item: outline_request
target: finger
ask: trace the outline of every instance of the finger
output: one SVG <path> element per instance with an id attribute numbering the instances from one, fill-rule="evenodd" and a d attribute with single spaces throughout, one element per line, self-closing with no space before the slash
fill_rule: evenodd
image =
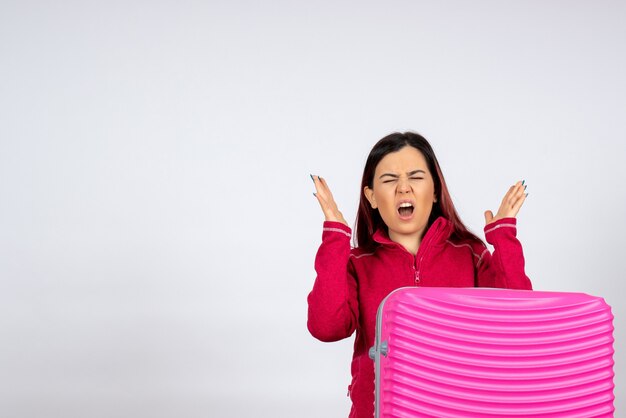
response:
<path id="1" fill-rule="evenodd" d="M 521 181 L 519 181 L 510 187 L 508 194 L 509 198 L 513 197 L 519 190 L 521 186 Z"/>
<path id="2" fill-rule="evenodd" d="M 331 212 L 331 210 L 328 203 L 324 197 L 319 193 L 314 193 L 315 197 L 316 197 L 325 216 L 328 216 Z"/>
<path id="3" fill-rule="evenodd" d="M 520 197 L 526 188 L 523 181 L 517 181 L 519 182 L 515 183 L 515 195 Z"/>
<path id="4" fill-rule="evenodd" d="M 331 216 L 336 216 L 339 212 L 337 205 L 333 198 L 332 194 L 326 184 L 321 183 L 323 180 L 319 177 L 320 184 L 319 193 L 316 194 L 320 196 L 320 203 L 325 214 Z"/>
<path id="5" fill-rule="evenodd" d="M 525 193 L 525 188 L 521 188 L 520 192 L 518 196 L 515 200 L 512 205 L 508 211 L 510 215 L 510 216 L 515 217 L 518 213 L 526 199 L 527 195 L 527 193 Z"/>
<path id="6" fill-rule="evenodd" d="M 317 175 L 312 175 L 312 174 L 310 175 L 316 188 L 318 191 L 323 187 L 320 177 Z"/>
<path id="7" fill-rule="evenodd" d="M 317 198 L 321 208 L 327 221 L 333 221 L 340 222 L 348 226 L 348 225 L 344 218 L 342 214 L 338 209 L 334 201 L 328 201 L 318 193 L 314 193 L 315 197 Z"/>
<path id="8" fill-rule="evenodd" d="M 515 213 L 514 217 L 518 213 L 524 203 L 526 199 L 527 195 L 526 193 L 523 193 L 520 197 L 515 203 L 512 208 L 512 209 Z"/>
<path id="9" fill-rule="evenodd" d="M 512 207 L 516 206 L 518 202 L 525 194 L 526 189 L 527 185 L 523 185 L 520 182 L 517 188 L 517 189 L 511 199 L 511 207 Z"/>
<path id="10" fill-rule="evenodd" d="M 506 203 L 508 207 L 512 207 L 515 203 L 521 196 L 524 190 L 524 188 L 522 185 L 522 181 L 518 181 L 517 183 L 512 186 L 507 194 Z"/>
<path id="11" fill-rule="evenodd" d="M 330 199 L 334 200 L 332 193 L 325 179 L 322 178 L 318 176 L 318 179 L 324 190 L 326 195 L 330 197 Z"/>
<path id="12" fill-rule="evenodd" d="M 516 185 L 514 185 L 510 187 L 503 198 L 501 203 L 506 205 L 507 204 L 510 202 L 510 199 L 515 190 Z"/>
<path id="13" fill-rule="evenodd" d="M 318 175 L 313 175 L 312 177 L 315 185 L 317 194 L 321 196 L 326 202 L 329 198 L 332 199 L 332 195 L 329 196 L 329 192 L 328 187 L 323 184 L 322 181 L 321 177 L 317 176 Z"/>
<path id="14" fill-rule="evenodd" d="M 506 203 L 507 203 L 507 208 L 512 208 L 521 197 L 523 193 L 524 189 L 524 188 L 519 185 L 516 185 L 515 188 L 511 194 L 510 194 L 508 199 Z"/>
<path id="15" fill-rule="evenodd" d="M 314 194 L 315 196 L 318 200 L 322 206 L 324 208 L 328 206 L 328 203 L 327 198 L 322 191 L 319 190 L 315 193 Z"/>
<path id="16" fill-rule="evenodd" d="M 492 211 L 488 210 L 484 212 L 484 216 L 485 218 L 486 224 L 490 223 L 493 218 L 493 214 Z"/>

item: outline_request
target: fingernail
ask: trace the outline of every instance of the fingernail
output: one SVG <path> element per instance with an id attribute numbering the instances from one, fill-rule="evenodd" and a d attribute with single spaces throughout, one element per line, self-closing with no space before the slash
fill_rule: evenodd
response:
<path id="1" fill-rule="evenodd" d="M 522 182 L 522 185 L 524 185 L 525 181 L 524 179 Z"/>
<path id="2" fill-rule="evenodd" d="M 314 179 L 312 174 L 310 174 L 310 176 L 313 182 L 314 182 Z"/>
<path id="3" fill-rule="evenodd" d="M 529 193 L 526 193 L 525 196 L 528 197 Z"/>
<path id="4" fill-rule="evenodd" d="M 526 184 L 524 187 L 524 190 L 526 190 L 527 186 Z"/>
<path id="5" fill-rule="evenodd" d="M 314 193 L 313 194 L 316 198 L 316 193 Z"/>
<path id="6" fill-rule="evenodd" d="M 318 174 L 318 178 L 321 182 L 322 179 Z"/>

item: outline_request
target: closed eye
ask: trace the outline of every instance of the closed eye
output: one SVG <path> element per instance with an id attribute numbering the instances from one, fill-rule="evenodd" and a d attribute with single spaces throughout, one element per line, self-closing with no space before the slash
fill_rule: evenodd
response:
<path id="1" fill-rule="evenodd" d="M 409 179 L 414 180 L 422 180 L 425 178 L 421 177 L 412 177 Z M 397 180 L 395 180 L 395 179 L 393 180 L 388 180 L 382 182 L 384 183 L 389 183 Z"/>

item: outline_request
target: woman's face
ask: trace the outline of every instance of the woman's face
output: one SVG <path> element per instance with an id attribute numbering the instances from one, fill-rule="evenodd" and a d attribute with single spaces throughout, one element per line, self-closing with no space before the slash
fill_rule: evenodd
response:
<path id="1" fill-rule="evenodd" d="M 389 153 L 380 161 L 375 170 L 373 184 L 373 189 L 365 187 L 364 192 L 372 207 L 378 210 L 389 231 L 389 237 L 394 241 L 398 242 L 414 238 L 420 240 L 426 228 L 433 204 L 436 200 L 433 179 L 423 154 L 412 146 L 406 146 L 396 152 Z"/>

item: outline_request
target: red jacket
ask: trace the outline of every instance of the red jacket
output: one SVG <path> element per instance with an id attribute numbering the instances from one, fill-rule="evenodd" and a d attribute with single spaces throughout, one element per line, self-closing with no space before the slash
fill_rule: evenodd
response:
<path id="1" fill-rule="evenodd" d="M 373 362 L 368 355 L 369 348 L 374 344 L 377 309 L 384 297 L 397 288 L 408 286 L 489 287 L 520 289 L 531 289 L 531 282 L 525 274 L 522 247 L 516 236 L 516 218 L 506 218 L 485 226 L 486 241 L 493 245 L 495 250 L 492 256 L 484 244 L 477 242 L 450 242 L 451 224 L 445 219 L 440 217 L 433 223 L 424 236 L 415 256 L 398 243 L 393 242 L 383 230 L 376 231 L 373 238 L 380 245 L 371 253 L 350 246 L 351 229 L 342 223 L 325 221 L 323 225 L 322 243 L 315 258 L 316 279 L 312 290 L 308 296 L 308 328 L 312 335 L 321 341 L 330 342 L 347 338 L 356 330 L 352 367 L 352 382 L 348 389 L 353 403 L 350 418 L 372 417 L 374 413 L 374 371 Z"/>

